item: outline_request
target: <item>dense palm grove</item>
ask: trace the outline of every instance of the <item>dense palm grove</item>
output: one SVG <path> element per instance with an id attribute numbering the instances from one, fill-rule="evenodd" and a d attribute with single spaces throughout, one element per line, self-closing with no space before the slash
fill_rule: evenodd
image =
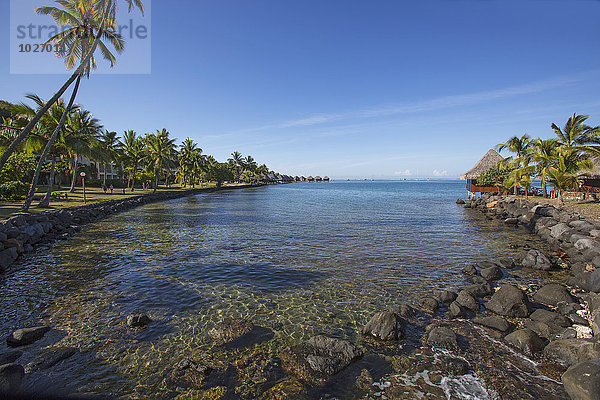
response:
<path id="1" fill-rule="evenodd" d="M 530 192 L 535 179 L 540 179 L 542 184 L 542 196 L 548 197 L 547 183 L 551 183 L 556 190 L 559 200 L 563 201 L 563 192 L 567 190 L 577 190 L 585 178 L 590 176 L 596 160 L 600 155 L 600 126 L 592 127 L 584 123 L 590 116 L 573 114 L 562 128 L 555 124 L 550 125 L 557 137 L 550 139 L 533 139 L 527 135 L 511 137 L 507 142 L 497 146 L 498 151 L 507 150 L 514 154 L 504 159 L 497 167 L 491 169 L 477 179 L 477 184 L 483 186 L 495 185 L 507 192 L 512 191 L 516 194 L 521 187 L 527 196 Z"/>
<path id="2" fill-rule="evenodd" d="M 187 187 L 194 187 L 203 182 L 216 182 L 218 186 L 225 182 L 241 182 L 252 183 L 274 180 L 283 180 L 283 176 L 271 172 L 264 164 L 260 165 L 250 156 L 245 157 L 236 150 L 226 162 L 219 162 L 212 156 L 203 154 L 202 149 L 189 137 L 178 145 L 167 129 L 141 135 L 132 130 L 126 130 L 121 137 L 115 132 L 104 129 L 99 120 L 93 117 L 91 112 L 76 105 L 71 108 L 65 121 L 42 164 L 42 173 L 48 178 L 47 193 L 41 204 L 47 206 L 52 194 L 54 182 L 68 182 L 72 192 L 80 181 L 80 172 L 87 172 L 88 182 L 98 185 L 109 185 L 130 190 L 144 186 L 156 188 L 160 185 L 169 186 L 174 183 Z M 10 158 L 0 176 L 0 182 L 4 188 L 3 193 L 13 192 L 14 197 L 23 197 L 30 188 L 32 176 L 41 155 L 66 108 L 64 101 L 60 100 L 54 104 Z M 28 99 L 34 105 L 2 103 L 3 116 L 0 131 L 0 146 L 4 149 L 14 140 L 15 134 L 21 130 L 45 103 L 39 96 L 29 95 Z M 114 169 L 120 176 L 115 180 L 108 180 L 106 172 Z M 98 169 L 102 178 L 98 179 Z"/>

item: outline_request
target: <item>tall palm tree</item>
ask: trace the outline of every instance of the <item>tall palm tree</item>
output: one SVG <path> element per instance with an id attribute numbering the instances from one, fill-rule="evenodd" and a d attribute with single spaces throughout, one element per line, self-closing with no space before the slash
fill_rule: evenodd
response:
<path id="1" fill-rule="evenodd" d="M 5 163 L 12 154 L 29 135 L 41 119 L 51 107 L 76 80 L 77 82 L 76 87 L 71 98 L 74 100 L 76 95 L 81 77 L 89 72 L 90 61 L 93 56 L 96 49 L 103 37 L 106 31 L 116 32 L 115 28 L 116 24 L 115 20 L 117 8 L 117 0 L 58 0 L 56 1 L 66 9 L 71 2 L 79 7 L 89 3 L 93 4 L 93 12 L 88 12 L 87 16 L 93 18 L 95 30 L 83 29 L 80 31 L 94 34 L 92 43 L 87 54 L 83 53 L 79 55 L 81 61 L 73 74 L 41 109 L 37 111 L 28 123 L 13 140 L 0 157 L 0 171 L 4 167 Z M 44 10 L 49 11 L 50 15 L 61 25 L 68 25 L 68 18 L 66 14 L 62 13 L 60 9 L 56 11 L 41 7 L 38 12 L 45 14 Z M 141 0 L 125 0 L 129 8 L 129 13 L 137 7 L 144 14 L 143 4 Z M 75 43 L 69 43 L 73 47 L 77 47 Z M 89 38 L 84 37 L 84 39 L 89 42 Z"/>
<path id="2" fill-rule="evenodd" d="M 146 149 L 146 160 L 150 169 L 154 175 L 154 191 L 156 191 L 158 186 L 158 180 L 161 173 L 165 170 L 173 166 L 176 159 L 175 139 L 169 138 L 169 133 L 165 128 L 161 131 L 158 131 L 154 134 L 147 134 L 145 139 Z"/>
<path id="3" fill-rule="evenodd" d="M 548 197 L 547 184 L 549 177 L 549 170 L 552 163 L 552 159 L 555 155 L 555 153 L 559 146 L 559 142 L 554 139 L 545 140 L 537 138 L 532 144 L 529 150 L 532 160 L 536 163 L 537 169 L 537 176 L 541 178 L 543 194 L 544 197 Z"/>
<path id="4" fill-rule="evenodd" d="M 135 130 L 128 130 L 124 132 L 123 141 L 119 141 L 119 147 L 121 151 L 123 163 L 128 172 L 128 188 L 131 183 L 131 191 L 134 191 L 135 185 L 135 178 L 141 161 L 143 157 L 144 146 L 143 139 L 137 136 Z"/>
<path id="5" fill-rule="evenodd" d="M 91 159 L 94 155 L 95 151 L 99 146 L 97 137 L 101 131 L 102 127 L 98 119 L 94 118 L 88 110 L 79 109 L 71 115 L 69 122 L 66 126 L 63 135 L 58 136 L 57 143 L 63 148 L 66 155 L 72 162 L 72 175 L 70 192 L 74 192 L 77 178 L 79 156 L 84 156 Z"/>
<path id="6" fill-rule="evenodd" d="M 119 139 L 116 132 L 112 131 L 105 130 L 100 136 L 100 143 L 101 151 L 98 155 L 98 157 L 102 162 L 104 170 L 103 185 L 106 185 L 107 165 L 110 165 L 117 160 L 118 153 Z"/>
<path id="7" fill-rule="evenodd" d="M 182 144 L 180 147 L 180 155 L 179 159 L 180 165 L 180 173 L 182 182 L 185 187 L 189 183 L 195 181 L 194 167 L 196 167 L 197 157 L 199 154 L 200 156 L 203 150 L 198 148 L 196 143 L 188 137 Z"/>

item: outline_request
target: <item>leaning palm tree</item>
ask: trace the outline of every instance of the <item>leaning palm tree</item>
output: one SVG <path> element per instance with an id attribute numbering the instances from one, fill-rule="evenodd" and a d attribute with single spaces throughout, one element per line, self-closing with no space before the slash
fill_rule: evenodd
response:
<path id="1" fill-rule="evenodd" d="M 589 115 L 578 115 L 574 114 L 567 121 L 563 129 L 553 123 L 551 126 L 558 138 L 559 143 L 567 147 L 579 147 L 587 151 L 597 149 L 597 147 L 589 146 L 590 145 L 596 145 L 600 144 L 600 126 L 591 127 L 583 123 L 589 118 Z"/>
<path id="2" fill-rule="evenodd" d="M 82 76 L 89 75 L 91 70 L 97 68 L 92 48 L 99 46 L 103 57 L 110 62 L 112 68 L 115 63 L 115 58 L 103 41 L 109 42 L 119 54 L 124 50 L 124 40 L 117 32 L 118 28 L 114 19 L 107 21 L 101 20 L 97 12 L 97 3 L 93 0 L 56 0 L 63 8 L 51 7 L 40 7 L 35 10 L 40 14 L 51 15 L 57 24 L 68 27 L 49 39 L 45 44 L 55 44 L 57 49 L 57 56 L 63 58 L 67 68 L 71 69 L 81 62 L 76 74 L 75 85 L 68 105 L 54 132 L 50 137 L 38 165 L 24 208 L 28 210 L 37 184 L 37 179 L 43 163 L 65 122 L 77 95 Z M 86 55 L 91 52 L 90 56 L 84 64 Z"/>
<path id="3" fill-rule="evenodd" d="M 40 13 L 52 15 L 59 25 L 68 26 L 70 18 L 65 11 L 72 5 L 81 8 L 91 4 L 92 8 L 86 15 L 94 20 L 93 26 L 97 29 L 80 29 L 87 43 L 91 42 L 91 46 L 86 46 L 87 53 L 83 53 L 83 47 L 77 46 L 75 42 L 69 43 L 70 47 L 65 48 L 64 54 L 69 52 L 71 47 L 80 49 L 75 51 L 78 55 L 80 62 L 73 74 L 42 108 L 37 112 L 4 151 L 0 158 L 0 172 L 10 156 L 31 133 L 37 124 L 50 108 L 65 92 L 75 81 L 79 82 L 82 76 L 89 75 L 90 62 L 100 42 L 107 32 L 116 32 L 115 28 L 116 24 L 117 0 L 56 0 L 64 9 L 41 7 L 35 10 Z M 130 12 L 137 7 L 144 14 L 142 0 L 125 0 Z M 73 92 L 72 98 L 74 102 L 78 88 L 78 84 Z"/>

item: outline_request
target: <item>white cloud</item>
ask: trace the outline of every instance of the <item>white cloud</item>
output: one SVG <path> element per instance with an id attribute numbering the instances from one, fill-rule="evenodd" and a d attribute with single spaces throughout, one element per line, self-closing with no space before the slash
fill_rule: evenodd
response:
<path id="1" fill-rule="evenodd" d="M 433 171 L 433 176 L 436 177 L 443 177 L 448 176 L 448 172 L 445 170 L 442 171 L 436 170 Z"/>
<path id="2" fill-rule="evenodd" d="M 407 169 L 403 171 L 398 171 L 394 172 L 394 175 L 399 176 L 411 176 L 412 174 L 411 170 Z"/>

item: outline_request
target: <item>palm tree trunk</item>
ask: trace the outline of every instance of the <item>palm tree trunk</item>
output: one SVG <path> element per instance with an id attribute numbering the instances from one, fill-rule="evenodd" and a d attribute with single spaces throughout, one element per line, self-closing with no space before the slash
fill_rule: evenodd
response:
<path id="1" fill-rule="evenodd" d="M 77 154 L 74 154 L 74 160 L 73 173 L 70 191 L 68 192 L 73 193 L 75 190 L 76 181 L 77 177 L 77 170 L 78 158 Z"/>
<path id="2" fill-rule="evenodd" d="M 518 187 L 516 184 L 514 187 L 514 195 L 517 195 L 518 193 Z"/>
<path id="3" fill-rule="evenodd" d="M 152 191 L 156 192 L 157 191 L 158 181 L 158 173 L 155 173 L 155 174 L 154 190 Z"/>
<path id="4" fill-rule="evenodd" d="M 45 147 L 39 160 L 33 177 L 29 192 L 24 203 L 23 210 L 28 210 L 31 205 L 37 186 L 40 172 L 43 164 L 48 155 L 59 132 L 62 128 L 75 100 L 81 79 L 80 75 L 77 80 L 70 100 L 57 126 Z"/>
<path id="5" fill-rule="evenodd" d="M 109 3 L 107 6 L 100 27 L 90 50 L 82 61 L 77 69 L 53 97 L 38 111 L 34 117 L 21 132 L 11 143 L 0 157 L 0 171 L 2 170 L 7 160 L 16 150 L 21 142 L 26 138 L 27 138 L 35 126 L 46 113 L 58 100 L 71 85 L 74 81 L 78 80 L 79 81 L 85 70 L 85 66 L 88 65 L 98 45 L 103 34 L 105 24 L 110 11 Z"/>
<path id="6" fill-rule="evenodd" d="M 543 176 L 542 181 L 543 197 L 546 198 L 548 197 L 547 189 L 547 185 L 546 180 Z"/>
<path id="7" fill-rule="evenodd" d="M 51 194 L 52 194 L 54 179 L 56 158 L 52 156 L 52 161 L 50 171 L 47 192 L 45 196 L 40 202 L 37 207 L 48 207 L 50 203 Z"/>
<path id="8" fill-rule="evenodd" d="M 103 179 L 103 185 L 106 186 L 106 179 L 107 171 L 106 173 L 107 167 L 105 162 L 103 165 L 104 166 Z"/>

